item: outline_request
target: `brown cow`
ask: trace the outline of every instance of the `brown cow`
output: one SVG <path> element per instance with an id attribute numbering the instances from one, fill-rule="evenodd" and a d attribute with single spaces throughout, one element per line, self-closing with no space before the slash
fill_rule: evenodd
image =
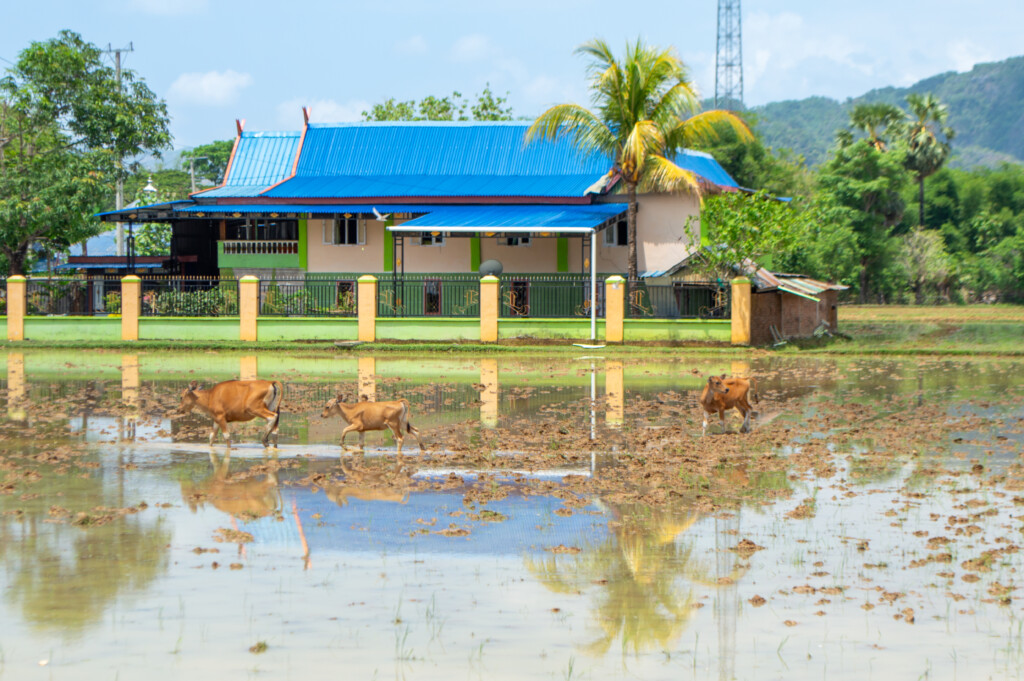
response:
<path id="1" fill-rule="evenodd" d="M 219 383 L 208 389 L 198 389 L 197 381 L 191 381 L 189 388 L 182 393 L 182 400 L 175 416 L 184 416 L 197 407 L 213 418 L 214 425 L 208 441 L 213 444 L 218 431 L 222 431 L 229 448 L 231 439 L 228 423 L 249 421 L 255 418 L 265 418 L 268 425 L 261 438 L 262 443 L 265 447 L 269 446 L 270 435 L 274 435 L 274 446 L 277 447 L 280 409 L 284 388 L 282 382 L 262 380 L 230 380 Z"/>
<path id="2" fill-rule="evenodd" d="M 703 424 L 702 435 L 706 433 L 708 425 L 708 415 L 718 412 L 724 433 L 725 429 L 725 411 L 736 408 L 744 417 L 740 432 L 750 432 L 750 421 L 753 410 L 747 399 L 749 393 L 756 403 L 760 401 L 757 392 L 756 381 L 753 377 L 749 378 L 727 378 L 724 374 L 720 376 L 710 376 L 700 395 L 700 403 L 703 410 Z"/>
<path id="3" fill-rule="evenodd" d="M 321 418 L 327 418 L 333 415 L 339 416 L 348 424 L 343 430 L 341 436 L 341 446 L 344 447 L 344 440 L 348 433 L 354 431 L 359 433 L 360 448 L 365 444 L 365 431 L 390 430 L 397 444 L 397 451 L 401 454 L 404 438 L 403 431 L 414 435 L 422 452 L 423 448 L 418 429 L 409 422 L 410 403 L 405 399 L 393 401 L 375 402 L 363 401 L 347 405 L 343 393 L 325 403 Z"/>

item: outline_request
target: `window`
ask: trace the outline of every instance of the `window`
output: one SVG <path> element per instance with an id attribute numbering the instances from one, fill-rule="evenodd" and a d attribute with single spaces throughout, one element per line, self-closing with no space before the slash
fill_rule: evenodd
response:
<path id="1" fill-rule="evenodd" d="M 497 240 L 499 245 L 512 246 L 528 246 L 531 242 L 531 237 L 527 236 L 520 236 L 518 237 L 501 237 Z"/>
<path id="2" fill-rule="evenodd" d="M 225 228 L 225 240 L 253 241 L 258 240 L 296 241 L 298 237 L 298 223 L 294 220 L 273 220 L 259 218 L 230 223 Z"/>
<path id="3" fill-rule="evenodd" d="M 421 235 L 419 244 L 425 246 L 444 246 L 444 234 L 439 232 L 437 233 L 424 232 Z"/>
<path id="4" fill-rule="evenodd" d="M 336 245 L 361 245 L 366 243 L 365 222 L 353 217 L 341 217 L 326 223 L 324 229 L 324 243 Z"/>
<path id="5" fill-rule="evenodd" d="M 621 220 L 612 225 L 604 229 L 604 240 L 603 242 L 605 246 L 624 246 L 628 244 L 628 234 L 627 221 Z"/>

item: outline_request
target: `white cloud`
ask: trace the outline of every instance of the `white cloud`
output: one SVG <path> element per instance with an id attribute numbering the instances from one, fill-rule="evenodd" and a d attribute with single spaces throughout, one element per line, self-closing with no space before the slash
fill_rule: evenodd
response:
<path id="1" fill-rule="evenodd" d="M 466 63 L 479 61 L 492 55 L 494 50 L 488 37 L 481 34 L 471 34 L 459 38 L 452 46 L 450 55 L 453 61 Z"/>
<path id="2" fill-rule="evenodd" d="M 128 4 L 131 9 L 144 13 L 164 16 L 194 14 L 205 12 L 209 5 L 208 0 L 128 0 Z"/>
<path id="3" fill-rule="evenodd" d="M 359 100 L 342 103 L 331 99 L 323 99 L 315 100 L 296 98 L 280 103 L 277 107 L 277 113 L 279 124 L 285 128 L 292 129 L 300 127 L 302 122 L 302 106 L 310 108 L 310 121 L 318 123 L 332 123 L 362 121 L 362 112 L 370 109 L 371 105 L 367 102 Z"/>
<path id="4" fill-rule="evenodd" d="M 995 59 L 991 52 L 983 48 L 968 40 L 961 40 L 950 45 L 948 56 L 952 60 L 954 68 L 960 72 L 970 71 L 976 64 L 991 61 Z"/>
<path id="5" fill-rule="evenodd" d="M 214 106 L 224 106 L 235 101 L 242 90 L 252 84 L 253 80 L 249 73 L 240 73 L 229 69 L 223 72 L 217 71 L 211 71 L 203 73 L 184 73 L 179 76 L 170 87 L 169 97 L 190 103 Z"/>
<path id="6" fill-rule="evenodd" d="M 414 56 L 426 55 L 429 50 L 427 40 L 421 35 L 414 35 L 407 39 L 400 41 L 395 44 L 395 49 L 398 53 Z"/>

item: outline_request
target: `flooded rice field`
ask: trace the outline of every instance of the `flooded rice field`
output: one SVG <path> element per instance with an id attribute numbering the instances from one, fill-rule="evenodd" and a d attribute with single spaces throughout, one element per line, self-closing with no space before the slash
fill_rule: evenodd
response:
<path id="1" fill-rule="evenodd" d="M 697 356 L 604 357 L 599 354 L 522 357 L 314 356 L 42 351 L 7 354 L 0 441 L 0 679 L 178 679 L 182 678 L 609 679 L 999 679 L 1024 677 L 1024 563 L 1018 542 L 1024 542 L 1024 362 L 1005 360 L 756 357 L 741 362 Z M 263 450 L 256 421 L 235 428 L 236 446 L 207 445 L 211 421 L 199 413 L 170 419 L 191 380 L 204 385 L 239 377 L 275 378 L 286 383 L 278 449 Z M 340 420 L 319 418 L 325 402 L 339 394 L 409 400 L 412 423 L 422 432 L 425 452 L 409 436 L 399 456 L 389 433 L 369 433 L 361 450 L 354 435 L 339 449 Z M 757 376 L 761 400 L 751 433 L 740 433 L 737 412 L 702 438 L 697 395 L 711 373 Z"/>

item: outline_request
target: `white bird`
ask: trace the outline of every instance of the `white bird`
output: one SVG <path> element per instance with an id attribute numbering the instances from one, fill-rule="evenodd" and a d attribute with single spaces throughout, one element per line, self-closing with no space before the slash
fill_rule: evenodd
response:
<path id="1" fill-rule="evenodd" d="M 372 210 L 377 220 L 383 222 L 387 220 L 392 214 L 382 214 L 375 208 L 377 207 L 372 207 Z"/>

